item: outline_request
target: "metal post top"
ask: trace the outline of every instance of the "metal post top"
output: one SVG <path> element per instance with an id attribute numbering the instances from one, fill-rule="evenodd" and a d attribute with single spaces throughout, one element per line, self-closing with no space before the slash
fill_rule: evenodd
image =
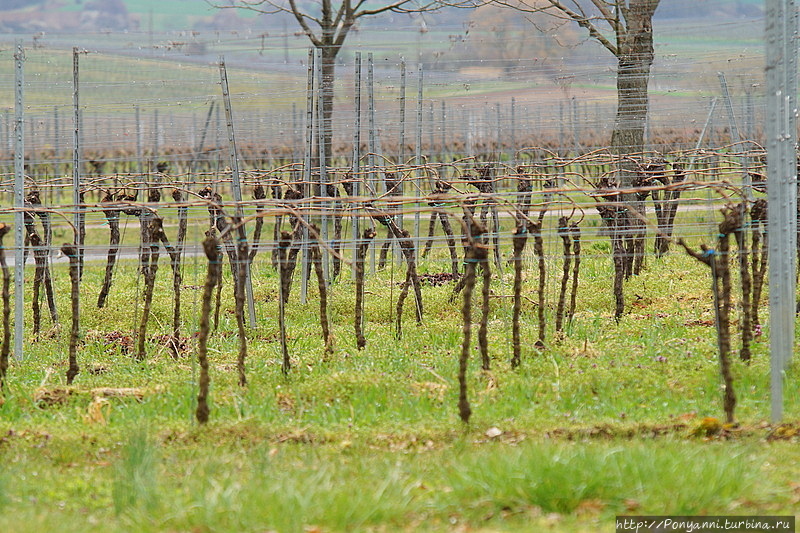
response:
<path id="1" fill-rule="evenodd" d="M 25 61 L 25 51 L 22 40 L 17 40 L 15 50 L 14 57 L 15 61 Z"/>

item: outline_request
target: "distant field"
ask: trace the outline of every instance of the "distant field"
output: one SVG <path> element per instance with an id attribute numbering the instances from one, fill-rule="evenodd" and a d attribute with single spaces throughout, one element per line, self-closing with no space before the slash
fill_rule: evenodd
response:
<path id="1" fill-rule="evenodd" d="M 138 16 L 142 30 L 149 29 L 151 15 L 153 29 L 157 31 L 169 29 L 184 29 L 191 28 L 200 18 L 213 16 L 216 11 L 210 4 L 204 1 L 188 0 L 171 0 L 167 2 L 156 0 L 123 0 L 130 15 Z M 64 11 L 81 11 L 85 6 L 73 2 L 66 2 L 59 8 Z M 243 12 L 239 16 L 250 18 L 256 14 Z"/>
<path id="2" fill-rule="evenodd" d="M 89 53 L 80 57 L 81 101 L 90 108 L 103 108 L 104 114 L 129 113 L 132 104 L 147 105 L 160 102 L 188 108 L 207 105 L 209 98 L 220 95 L 219 72 L 216 66 L 147 58 L 140 58 L 117 55 Z M 26 83 L 25 100 L 29 108 L 72 105 L 72 52 L 62 50 L 27 50 L 24 67 Z M 274 94 L 287 94 L 295 90 L 299 79 L 291 75 L 239 69 L 229 68 L 229 81 L 232 94 L 247 94 L 248 104 L 278 110 L 286 100 L 274 98 Z M 14 65 L 9 56 L 9 61 L 0 61 L 0 76 L 7 80 L 13 80 Z M 13 91 L 0 91 L 0 107 L 13 108 Z"/>

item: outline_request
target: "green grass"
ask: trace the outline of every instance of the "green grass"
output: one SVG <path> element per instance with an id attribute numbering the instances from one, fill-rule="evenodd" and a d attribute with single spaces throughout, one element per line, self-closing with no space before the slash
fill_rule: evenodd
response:
<path id="1" fill-rule="evenodd" d="M 612 318 L 609 282 L 612 271 L 605 240 L 586 239 L 577 314 L 562 340 L 556 340 L 552 327 L 560 266 L 555 243 L 548 243 L 548 346 L 543 352 L 534 348 L 536 307 L 526 299 L 523 308 L 523 367 L 511 370 L 511 300 L 512 272 L 495 273 L 489 331 L 492 372 L 479 372 L 477 349 L 470 363 L 468 386 L 474 415 L 468 428 L 458 420 L 456 371 L 461 339 L 459 303 L 449 302 L 451 287 L 425 287 L 425 322 L 414 326 L 412 304 L 407 302 L 403 339 L 394 339 L 393 309 L 404 270 L 396 266 L 369 276 L 366 289 L 366 350 L 356 351 L 352 324 L 353 284 L 347 273 L 331 287 L 329 309 L 335 340 L 335 353 L 325 356 L 317 318 L 316 282 L 311 283 L 309 303 L 300 303 L 296 279 L 286 321 L 293 368 L 288 378 L 281 374 L 277 319 L 277 278 L 265 253 L 258 256 L 252 272 L 259 325 L 249 331 L 248 388 L 235 384 L 236 330 L 227 266 L 220 326 L 211 339 L 211 423 L 201 428 L 194 422 L 197 370 L 194 341 L 188 354 L 174 361 L 165 347 L 149 341 L 147 361 L 135 362 L 113 334 L 132 334 L 140 312 L 142 283 L 131 260 L 120 263 L 106 310 L 93 307 L 102 277 L 102 262 L 88 266 L 82 284 L 82 337 L 75 394 L 56 406 L 34 401 L 35 391 L 64 385 L 67 331 L 26 344 L 26 360 L 12 363 L 5 400 L 0 409 L 0 530 L 191 531 L 365 531 L 476 529 L 494 531 L 607 531 L 616 514 L 792 514 L 798 455 L 795 439 L 768 441 L 769 375 L 766 335 L 757 339 L 751 365 L 734 360 L 740 427 L 711 438 L 690 436 L 702 417 L 722 417 L 714 327 L 701 325 L 713 318 L 708 271 L 678 251 L 649 262 L 646 272 L 626 283 L 627 313 L 618 324 Z M 197 327 L 204 262 L 190 257 L 184 268 L 184 335 L 192 336 Z M 171 277 L 168 261 L 162 258 L 149 333 L 168 333 L 171 321 Z M 144 399 L 92 400 L 90 389 L 100 387 L 141 387 Z M 69 323 L 68 280 L 62 264 L 55 271 L 61 322 Z M 786 420 L 797 421 L 800 403 L 796 389 L 786 387 Z M 422 272 L 446 271 L 444 249 L 419 265 Z M 535 301 L 535 265 L 528 259 L 524 295 Z M 101 243 L 105 229 L 91 227 L 89 240 Z M 788 370 L 788 381 L 796 374 L 796 362 Z M 30 316 L 26 318 L 26 338 L 30 339 Z"/>
<path id="2" fill-rule="evenodd" d="M 537 441 L 479 443 L 472 434 L 456 436 L 448 443 L 412 442 L 399 452 L 375 444 L 346 441 L 318 444 L 269 441 L 253 425 L 220 426 L 213 423 L 210 428 L 147 438 L 138 430 L 123 435 L 111 451 L 92 443 L 70 442 L 86 451 L 79 465 L 64 466 L 47 453 L 56 443 L 47 444 L 44 454 L 30 438 L 5 474 L 21 481 L 9 497 L 1 524 L 6 523 L 16 531 L 65 530 L 84 524 L 90 531 L 124 530 L 129 531 L 257 531 L 261 530 L 302 531 L 316 527 L 326 531 L 401 530 L 446 531 L 458 525 L 493 531 L 539 531 L 545 526 L 557 531 L 594 531 L 607 529 L 616 514 L 748 514 L 768 507 L 773 513 L 791 513 L 790 490 L 771 462 L 797 460 L 796 446 L 780 443 L 766 447 L 755 442 L 702 443 L 671 439 L 657 441 L 560 443 Z M 52 503 L 57 511 L 39 513 L 27 500 Z"/>

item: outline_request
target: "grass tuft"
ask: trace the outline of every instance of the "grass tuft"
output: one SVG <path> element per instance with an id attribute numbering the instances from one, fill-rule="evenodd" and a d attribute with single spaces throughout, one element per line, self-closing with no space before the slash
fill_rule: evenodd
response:
<path id="1" fill-rule="evenodd" d="M 146 430 L 139 428 L 132 432 L 122 451 L 121 457 L 114 467 L 114 477 L 112 489 L 112 494 L 114 509 L 117 515 L 127 515 L 133 517 L 141 513 L 151 514 L 156 508 L 158 503 L 157 456 L 155 448 L 148 435 Z"/>

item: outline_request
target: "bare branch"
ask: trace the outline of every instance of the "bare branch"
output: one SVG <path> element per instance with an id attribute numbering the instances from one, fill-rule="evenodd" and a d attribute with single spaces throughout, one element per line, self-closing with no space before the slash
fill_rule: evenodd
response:
<path id="1" fill-rule="evenodd" d="M 484 3 L 489 3 L 527 13 L 542 13 L 555 18 L 573 21 L 583 28 L 587 29 L 590 36 L 616 56 L 618 55 L 618 47 L 606 38 L 593 21 L 598 20 L 608 23 L 612 29 L 616 29 L 613 20 L 609 21 L 604 17 L 593 17 L 587 14 L 577 2 L 573 2 L 576 9 L 572 9 L 559 0 L 542 0 L 548 3 L 543 6 L 528 6 L 524 1 L 516 0 L 488 0 Z M 449 3 L 446 5 L 455 5 Z"/>
<path id="2" fill-rule="evenodd" d="M 548 0 L 552 7 L 560 11 L 568 16 L 580 26 L 588 30 L 589 34 L 607 49 L 614 55 L 618 56 L 618 47 L 607 39 L 599 30 L 590 17 L 581 11 L 579 12 L 570 9 L 559 0 Z"/>
<path id="3" fill-rule="evenodd" d="M 346 0 L 341 3 L 334 19 L 332 22 L 332 28 L 339 28 L 343 20 L 347 20 L 352 12 L 350 0 Z M 346 35 L 346 31 L 343 33 Z"/>
<path id="4" fill-rule="evenodd" d="M 409 13 L 436 10 L 440 5 L 438 2 L 434 1 L 421 5 L 415 5 L 414 0 L 400 0 L 376 9 L 364 9 L 355 13 L 354 18 L 359 18 L 363 16 L 371 16 L 386 12 Z M 356 9 L 365 3 L 365 0 L 361 0 Z"/>
<path id="5" fill-rule="evenodd" d="M 595 6 L 614 31 L 616 36 L 619 37 L 620 31 L 619 20 L 617 16 L 613 14 L 609 9 L 609 3 L 605 0 L 592 0 L 593 5 Z"/>
<path id="6" fill-rule="evenodd" d="M 289 0 L 291 11 L 307 36 L 316 47 L 320 47 L 322 44 L 319 38 L 315 35 L 306 22 L 307 15 L 298 9 L 295 0 Z M 320 23 L 320 20 L 315 22 Z"/>
<path id="7" fill-rule="evenodd" d="M 242 4 L 224 5 L 217 4 L 209 0 L 205 0 L 208 5 L 216 9 L 243 9 L 262 14 L 291 13 L 291 10 L 282 5 L 273 2 L 268 0 L 256 0 L 254 1 L 242 0 Z M 268 6 L 265 8 L 260 6 Z"/>

